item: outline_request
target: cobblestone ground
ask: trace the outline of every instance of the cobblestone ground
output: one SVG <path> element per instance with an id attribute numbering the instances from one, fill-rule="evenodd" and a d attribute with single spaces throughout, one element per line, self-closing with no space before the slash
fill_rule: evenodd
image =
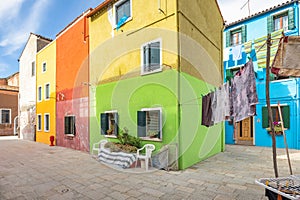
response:
<path id="1" fill-rule="evenodd" d="M 266 199 L 263 188 L 255 183 L 255 178 L 274 177 L 271 148 L 267 148 L 248 146 L 226 146 L 226 151 L 182 171 L 175 171 L 152 170 L 147 173 L 140 169 L 117 170 L 98 162 L 87 153 L 61 147 L 50 147 L 46 145 L 29 141 L 0 139 L 0 199 L 31 199 L 59 199 L 78 199 L 82 200 L 89 199 L 176 199 L 204 199 L 224 200 L 231 199 L 248 200 Z M 284 149 L 278 149 L 278 156 L 279 176 L 285 176 L 290 175 Z M 300 151 L 290 150 L 294 174 L 300 174 Z"/>

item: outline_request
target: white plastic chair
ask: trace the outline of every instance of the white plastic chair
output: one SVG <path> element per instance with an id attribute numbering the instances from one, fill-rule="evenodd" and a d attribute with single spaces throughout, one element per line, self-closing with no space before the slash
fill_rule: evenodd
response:
<path id="1" fill-rule="evenodd" d="M 94 155 L 94 151 L 97 151 L 97 155 L 99 155 L 100 151 L 100 149 L 103 149 L 105 145 L 108 141 L 106 139 L 102 139 L 104 140 L 100 140 L 99 142 L 93 144 L 92 153 L 92 155 Z"/>
<path id="2" fill-rule="evenodd" d="M 152 151 L 155 150 L 155 146 L 152 144 L 145 144 L 142 148 L 137 150 L 137 154 L 135 166 L 136 168 L 138 160 L 141 159 L 145 160 L 145 166 L 147 172 L 148 170 L 149 160 L 151 164 L 152 167 L 151 154 L 152 156 Z M 140 152 L 145 149 L 145 154 L 141 154 Z"/>

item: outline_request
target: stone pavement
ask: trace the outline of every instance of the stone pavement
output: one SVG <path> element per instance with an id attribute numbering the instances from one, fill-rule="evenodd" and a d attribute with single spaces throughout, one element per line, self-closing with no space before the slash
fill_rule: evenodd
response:
<path id="1" fill-rule="evenodd" d="M 169 172 L 161 170 L 153 170 L 147 173 L 141 169 L 117 170 L 98 162 L 87 153 L 61 147 L 52 147 L 43 144 L 15 139 L 14 140 L 0 139 L 0 199 L 31 199 L 54 199 L 78 199 L 82 200 L 89 199 L 174 199 L 211 199 L 218 200 L 237 199 L 242 200 L 253 199 L 266 199 L 263 188 L 255 184 L 255 178 L 274 177 L 271 148 L 267 148 L 247 146 L 235 146 L 227 145 L 225 152 L 212 157 L 185 170 L 176 172 Z M 287 176 L 289 171 L 284 149 L 278 149 L 279 176 Z M 300 174 L 300 151 L 290 150 L 294 174 Z"/>

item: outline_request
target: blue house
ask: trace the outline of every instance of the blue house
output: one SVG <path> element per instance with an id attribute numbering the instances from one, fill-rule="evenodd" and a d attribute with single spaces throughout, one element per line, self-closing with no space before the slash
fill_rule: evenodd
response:
<path id="1" fill-rule="evenodd" d="M 271 134 L 268 131 L 269 126 L 268 117 L 268 113 L 266 105 L 266 91 L 265 87 L 266 77 L 266 43 L 267 35 L 271 34 L 272 39 L 271 56 L 271 65 L 273 61 L 278 48 L 279 40 L 284 32 L 285 36 L 299 35 L 299 0 L 292 0 L 257 13 L 248 17 L 226 25 L 223 35 L 224 37 L 224 52 L 223 56 L 225 81 L 230 80 L 240 68 L 250 59 L 253 61 L 256 78 L 258 101 L 256 108 L 256 116 L 248 118 L 238 123 L 226 122 L 226 137 L 225 142 L 228 144 L 241 144 L 272 147 L 272 142 Z M 270 98 L 273 114 L 273 118 L 275 122 L 280 122 L 279 116 L 278 103 L 280 101 L 280 107 L 282 112 L 285 131 L 289 148 L 300 149 L 300 79 L 292 77 L 278 77 L 271 73 L 270 78 Z M 284 141 L 282 133 L 279 129 L 276 138 L 278 148 L 284 148 Z"/>

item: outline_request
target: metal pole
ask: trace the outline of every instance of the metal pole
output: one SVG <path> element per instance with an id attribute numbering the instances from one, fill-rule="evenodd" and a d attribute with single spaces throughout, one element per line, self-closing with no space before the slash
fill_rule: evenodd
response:
<path id="1" fill-rule="evenodd" d="M 270 104 L 270 93 L 269 89 L 270 77 L 269 78 L 270 70 L 270 52 L 271 40 L 271 36 L 272 35 L 268 34 L 267 41 L 267 45 L 266 70 L 266 100 L 268 111 L 268 119 L 271 130 L 272 140 L 273 161 L 273 166 L 276 179 L 278 176 L 277 158 L 276 147 L 276 141 L 274 127 L 273 121 L 273 117 L 272 110 Z"/>

